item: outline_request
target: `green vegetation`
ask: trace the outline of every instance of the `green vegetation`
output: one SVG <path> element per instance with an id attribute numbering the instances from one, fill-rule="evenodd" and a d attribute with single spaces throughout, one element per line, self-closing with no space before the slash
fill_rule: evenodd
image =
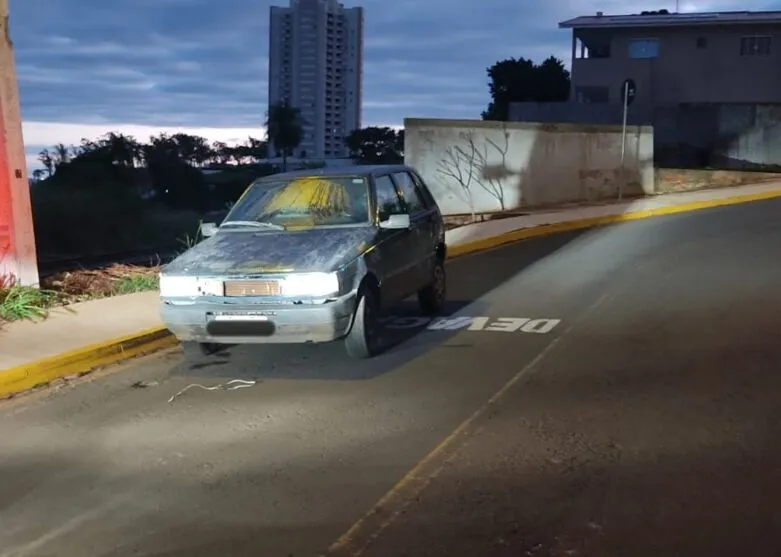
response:
<path id="1" fill-rule="evenodd" d="M 397 131 L 388 127 L 367 127 L 350 133 L 346 139 L 346 144 L 353 157 L 364 164 L 400 164 L 404 162 L 404 130 Z"/>
<path id="2" fill-rule="evenodd" d="M 508 113 L 510 102 L 566 102 L 570 97 L 570 74 L 561 60 L 552 56 L 539 64 L 524 58 L 512 58 L 500 61 L 487 68 L 491 101 L 482 115 L 483 120 L 507 121 L 509 117 Z"/>
<path id="3" fill-rule="evenodd" d="M 300 144 L 303 137 L 303 128 L 304 122 L 299 108 L 293 107 L 287 101 L 271 106 L 267 116 L 266 125 L 268 138 L 275 151 L 281 154 L 283 161 L 282 168 L 283 172 L 287 170 L 287 159 Z"/>
<path id="4" fill-rule="evenodd" d="M 253 180 L 285 169 L 288 157 L 301 143 L 303 121 L 299 110 L 286 104 L 271 107 L 267 116 L 268 139 L 283 158 L 280 168 L 268 163 L 268 142 L 250 137 L 242 144 L 232 146 L 219 142 L 209 143 L 204 137 L 182 134 L 152 136 L 146 143 L 120 133 L 110 132 L 98 139 L 84 139 L 79 146 L 58 145 L 40 152 L 39 160 L 43 168 L 34 172 L 31 181 L 31 199 L 39 259 L 43 262 L 131 254 L 177 253 L 188 249 L 202 240 L 200 225 L 207 215 L 228 210 Z M 23 287 L 10 278 L 0 279 L 0 322 L 44 318 L 52 308 L 101 297 L 158 289 L 158 268 L 114 265 L 106 269 L 75 271 L 42 277 L 40 288 Z M 403 133 L 387 128 L 370 127 L 350 133 L 347 144 L 355 159 L 364 163 L 390 163 L 403 161 Z M 313 161 L 301 165 L 305 168 L 322 168 L 323 162 Z"/>
<path id="5" fill-rule="evenodd" d="M 61 295 L 55 291 L 26 287 L 16 284 L 0 286 L 0 326 L 5 322 L 9 321 L 42 319 L 46 317 L 50 309 L 61 304 Z"/>
<path id="6" fill-rule="evenodd" d="M 55 274 L 43 278 L 40 288 L 19 285 L 13 278 L 7 277 L 0 280 L 0 328 L 5 323 L 13 321 L 45 319 L 53 308 L 67 306 L 73 303 L 119 295 L 158 290 L 159 284 L 159 266 L 148 267 L 121 265 L 113 265 L 107 268 L 95 270 L 80 270 Z"/>
<path id="7" fill-rule="evenodd" d="M 283 156 L 281 169 L 267 163 L 267 142 L 250 137 L 242 145 L 230 146 L 220 142 L 210 143 L 202 137 L 182 134 L 152 136 L 147 144 L 120 133 L 111 132 L 96 140 L 85 140 L 78 146 L 57 145 L 40 153 L 39 160 L 45 169 L 34 172 L 31 194 L 38 252 L 41 261 L 71 259 L 137 252 L 172 252 L 181 247 L 181 239 L 196 230 L 205 214 L 229 207 L 253 180 L 284 169 L 288 156 L 300 144 L 303 121 L 297 108 L 284 104 L 271 107 L 267 120 L 269 139 Z M 356 159 L 364 163 L 390 163 L 403 161 L 403 133 L 387 128 L 368 127 L 351 133 L 346 142 Z M 313 169 L 323 167 L 323 162 L 313 161 L 302 166 Z"/>

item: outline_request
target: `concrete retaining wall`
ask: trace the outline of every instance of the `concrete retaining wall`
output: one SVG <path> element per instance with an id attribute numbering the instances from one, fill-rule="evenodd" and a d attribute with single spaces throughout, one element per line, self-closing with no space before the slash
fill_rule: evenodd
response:
<path id="1" fill-rule="evenodd" d="M 518 209 L 603 199 L 616 197 L 623 177 L 625 183 L 624 194 L 628 196 L 655 194 L 653 160 L 653 130 L 649 127 L 630 127 L 627 134 L 625 166 L 621 172 L 621 127 L 611 126 L 492 122 L 471 120 L 405 119 L 405 162 L 418 170 L 430 186 L 445 215 Z"/>

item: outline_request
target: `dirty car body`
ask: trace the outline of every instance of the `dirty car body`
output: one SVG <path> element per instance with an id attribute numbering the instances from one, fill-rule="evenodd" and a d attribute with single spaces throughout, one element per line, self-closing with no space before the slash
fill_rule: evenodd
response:
<path id="1" fill-rule="evenodd" d="M 161 272 L 161 313 L 164 323 L 180 341 L 206 346 L 252 343 L 309 343 L 326 342 L 357 334 L 363 335 L 358 352 L 365 358 L 377 351 L 368 343 L 376 309 L 392 306 L 417 292 L 423 307 L 434 312 L 444 300 L 444 275 L 445 243 L 442 216 L 425 183 L 414 170 L 401 164 L 312 170 L 274 175 L 257 180 L 246 191 L 214 233 L 164 267 Z"/>

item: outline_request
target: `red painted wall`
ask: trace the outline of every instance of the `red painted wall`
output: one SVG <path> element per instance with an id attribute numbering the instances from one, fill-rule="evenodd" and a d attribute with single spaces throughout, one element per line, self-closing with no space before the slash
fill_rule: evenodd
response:
<path id="1" fill-rule="evenodd" d="M 15 267 L 15 261 L 13 234 L 14 227 L 13 226 L 11 195 L 10 173 L 8 166 L 6 143 L 4 132 L 0 134 L 0 268 L 5 267 L 9 270 Z M 0 132 L 4 129 L 3 113 L 0 107 Z"/>

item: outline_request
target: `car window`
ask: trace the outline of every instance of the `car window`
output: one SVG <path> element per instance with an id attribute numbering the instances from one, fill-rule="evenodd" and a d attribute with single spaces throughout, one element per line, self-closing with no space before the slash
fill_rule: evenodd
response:
<path id="1" fill-rule="evenodd" d="M 436 206 L 436 202 L 432 195 L 430 191 L 422 180 L 421 177 L 414 172 L 408 172 L 412 178 L 413 182 L 417 185 L 417 190 L 421 195 L 427 207 L 431 208 L 432 207 Z"/>
<path id="2" fill-rule="evenodd" d="M 380 221 L 386 220 L 392 215 L 405 213 L 402 203 L 395 186 L 389 175 L 384 175 L 375 178 L 378 217 Z"/>
<path id="3" fill-rule="evenodd" d="M 399 172 L 392 175 L 401 192 L 410 213 L 415 213 L 420 211 L 424 211 L 427 207 L 413 179 L 408 172 Z"/>

